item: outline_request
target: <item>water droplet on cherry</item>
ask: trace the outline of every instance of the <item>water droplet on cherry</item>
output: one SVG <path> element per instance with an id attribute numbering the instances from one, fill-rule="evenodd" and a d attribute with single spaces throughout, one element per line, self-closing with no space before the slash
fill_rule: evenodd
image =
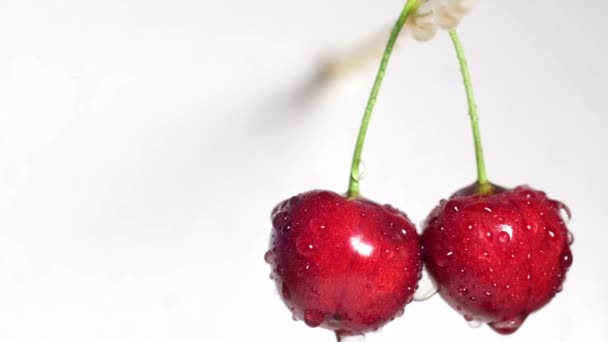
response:
<path id="1" fill-rule="evenodd" d="M 285 212 L 279 212 L 275 214 L 274 213 L 272 220 L 273 227 L 278 230 L 285 230 L 286 225 L 289 225 L 288 218 L 288 214 Z"/>
<path id="2" fill-rule="evenodd" d="M 482 323 L 481 321 L 472 319 L 468 320 L 470 319 L 464 318 L 467 319 L 467 323 L 471 328 L 476 329 L 480 327 L 481 327 Z"/>
<path id="3" fill-rule="evenodd" d="M 535 193 L 532 191 L 528 190 L 524 190 L 519 193 L 525 198 L 528 199 L 532 199 L 536 197 Z"/>
<path id="4" fill-rule="evenodd" d="M 314 243 L 310 237 L 303 235 L 298 238 L 296 242 L 296 248 L 299 253 L 304 256 L 310 256 L 315 253 L 316 247 Z"/>
<path id="5" fill-rule="evenodd" d="M 503 231 L 498 234 L 498 240 L 502 243 L 506 243 L 510 241 L 510 237 L 508 233 Z"/>
<path id="6" fill-rule="evenodd" d="M 554 288 L 553 288 L 556 293 L 560 293 L 563 289 L 563 285 L 559 284 L 561 285 L 554 286 Z"/>
<path id="7" fill-rule="evenodd" d="M 312 219 L 309 224 L 310 230 L 311 232 L 316 233 L 322 232 L 326 231 L 326 227 L 327 228 L 325 224 L 319 220 L 315 219 Z"/>
<path id="8" fill-rule="evenodd" d="M 309 309 L 304 311 L 304 320 L 306 324 L 310 327 L 314 328 L 319 326 L 323 323 L 324 319 L 324 315 L 321 311 L 317 310 Z"/>
<path id="9" fill-rule="evenodd" d="M 556 203 L 560 210 L 560 215 L 562 219 L 566 224 L 570 222 L 571 218 L 571 212 L 569 208 L 564 204 L 560 202 L 557 201 Z"/>
<path id="10" fill-rule="evenodd" d="M 569 268 L 572 264 L 572 256 L 571 252 L 569 248 L 566 248 L 565 252 L 562 254 L 561 259 L 562 264 L 567 268 Z"/>
<path id="11" fill-rule="evenodd" d="M 568 245 L 571 246 L 574 242 L 575 241 L 574 236 L 571 231 L 568 230 L 567 232 L 568 240 Z"/>
<path id="12" fill-rule="evenodd" d="M 388 260 L 392 259 L 394 255 L 394 251 L 391 249 L 385 249 L 384 254 L 385 254 L 385 258 Z"/>
<path id="13" fill-rule="evenodd" d="M 272 262 L 273 257 L 274 253 L 270 250 L 269 250 L 265 253 L 264 258 L 265 262 L 269 264 L 273 263 Z"/>
<path id="14" fill-rule="evenodd" d="M 290 300 L 291 298 L 291 293 L 286 283 L 284 282 L 283 281 L 281 291 L 282 295 L 285 300 Z"/>
<path id="15" fill-rule="evenodd" d="M 435 256 L 435 260 L 436 264 L 440 267 L 443 267 L 447 266 L 448 263 L 450 258 L 454 253 L 453 251 L 449 251 L 444 253 L 439 253 Z"/>
<path id="16" fill-rule="evenodd" d="M 519 329 L 525 320 L 527 316 L 525 315 L 520 315 L 512 319 L 498 322 L 489 323 L 490 327 L 500 334 L 510 334 L 514 332 Z"/>

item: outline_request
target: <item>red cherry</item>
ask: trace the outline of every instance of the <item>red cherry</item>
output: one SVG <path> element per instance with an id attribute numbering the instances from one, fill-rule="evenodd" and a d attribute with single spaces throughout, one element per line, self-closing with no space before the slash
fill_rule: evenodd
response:
<path id="1" fill-rule="evenodd" d="M 501 334 L 510 334 L 517 330 L 529 314 L 543 307 L 561 290 L 567 270 L 572 265 L 572 256 L 569 246 L 571 238 L 559 211 L 567 209 L 564 205 L 547 197 L 544 193 L 523 185 L 511 190 L 498 187 L 490 195 L 475 195 L 476 186 L 470 186 L 456 193 L 447 201 L 442 201 L 431 213 L 427 219 L 422 236 L 423 258 L 431 275 L 437 283 L 441 295 L 448 303 L 468 320 L 484 322 Z"/>
<path id="2" fill-rule="evenodd" d="M 265 258 L 272 268 L 272 277 L 283 300 L 296 319 L 302 320 L 311 327 L 322 327 L 332 330 L 341 335 L 357 335 L 376 330 L 402 313 L 405 305 L 411 302 L 421 270 L 420 242 L 416 230 L 406 215 L 388 206 L 383 206 L 362 198 L 349 199 L 330 191 L 311 191 L 294 197 L 279 204 L 272 212 L 273 227 L 270 250 L 266 253 Z"/>

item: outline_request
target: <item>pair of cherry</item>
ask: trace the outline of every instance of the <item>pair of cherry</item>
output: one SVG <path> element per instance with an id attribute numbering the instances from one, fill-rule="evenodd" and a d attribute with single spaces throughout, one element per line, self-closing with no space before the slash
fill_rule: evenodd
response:
<path id="1" fill-rule="evenodd" d="M 403 313 L 404 306 L 412 301 L 421 273 L 423 259 L 443 298 L 466 319 L 488 323 L 497 333 L 508 334 L 517 330 L 529 314 L 545 305 L 560 289 L 573 259 L 569 247 L 571 239 L 560 211 L 565 208 L 561 203 L 550 199 L 542 192 L 523 186 L 509 190 L 494 186 L 491 193 L 480 195 L 475 184 L 456 193 L 448 200 L 442 200 L 427 218 L 421 239 L 405 214 L 387 205 L 383 206 L 361 197 L 350 198 L 328 191 L 313 191 L 301 194 L 279 204 L 272 212 L 273 229 L 270 248 L 265 257 L 272 266 L 273 276 L 283 300 L 296 317 L 312 327 L 322 326 L 343 335 L 356 335 L 376 330 Z"/>
<path id="2" fill-rule="evenodd" d="M 498 333 L 507 334 L 515 332 L 529 315 L 549 302 L 562 288 L 566 273 L 573 261 L 569 246 L 573 241 L 562 213 L 571 214 L 563 204 L 547 197 L 545 193 L 526 186 L 507 189 L 490 183 L 486 178 L 475 106 L 467 66 L 459 39 L 454 31 L 450 33 L 458 55 L 466 87 L 477 155 L 478 180 L 439 203 L 428 216 L 419 235 L 406 214 L 388 205 L 382 205 L 360 196 L 358 178 L 362 147 L 373 106 L 394 44 L 411 8 L 406 5 L 391 34 L 362 124 L 354 155 L 348 194 L 342 195 L 328 191 L 311 191 L 293 197 L 279 204 L 272 212 L 272 231 L 270 249 L 264 257 L 272 269 L 272 276 L 283 300 L 296 318 L 302 320 L 310 327 L 322 327 L 335 331 L 338 336 L 359 335 L 376 330 L 402 314 L 406 305 L 412 301 L 425 264 L 443 299 L 467 320 L 486 323 Z"/>

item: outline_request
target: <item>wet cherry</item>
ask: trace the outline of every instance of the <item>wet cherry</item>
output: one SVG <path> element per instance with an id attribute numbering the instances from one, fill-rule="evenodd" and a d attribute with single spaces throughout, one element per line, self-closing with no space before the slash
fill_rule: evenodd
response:
<path id="1" fill-rule="evenodd" d="M 352 199 L 327 191 L 312 191 L 294 197 L 278 205 L 272 213 L 273 227 L 270 249 L 266 257 L 273 270 L 273 278 L 284 302 L 296 318 L 303 321 L 311 327 L 321 326 L 344 335 L 357 335 L 376 330 L 402 313 L 404 306 L 412 300 L 421 269 L 420 243 L 415 228 L 406 215 L 388 206 L 383 206 L 362 198 Z"/>
<path id="2" fill-rule="evenodd" d="M 369 123 L 393 48 L 408 16 L 417 6 L 418 0 L 408 0 L 392 30 L 364 114 L 354 152 L 349 178 L 349 186 L 347 194 L 343 196 L 330 191 L 312 191 L 295 196 L 279 204 L 272 212 L 273 227 L 269 251 L 265 255 L 265 259 L 272 267 L 271 277 L 275 282 L 279 293 L 295 319 L 302 320 L 310 327 L 323 327 L 334 331 L 339 340 L 346 336 L 362 335 L 367 332 L 375 331 L 403 313 L 405 305 L 411 301 L 421 272 L 421 254 L 419 238 L 414 227 L 405 214 L 389 206 L 382 206 L 361 196 L 359 186 L 362 150 Z"/>
<path id="3" fill-rule="evenodd" d="M 475 102 L 468 67 L 460 40 L 456 32 L 451 30 L 450 35 L 459 60 L 467 96 L 475 146 L 478 178 L 476 182 L 452 195 L 449 200 L 443 200 L 429 215 L 424 225 L 422 239 L 424 260 L 429 272 L 436 282 L 441 296 L 473 326 L 478 326 L 484 321 L 498 333 L 507 334 L 515 332 L 529 315 L 544 306 L 561 290 L 566 274 L 573 260 L 569 245 L 573 241 L 560 212 L 570 212 L 563 204 L 547 197 L 545 193 L 526 186 L 507 189 L 490 183 L 486 174 Z"/>
<path id="4" fill-rule="evenodd" d="M 509 190 L 494 186 L 494 191 L 484 195 L 477 194 L 474 186 L 463 189 L 446 201 L 442 201 L 431 213 L 426 221 L 422 238 L 424 260 L 429 272 L 438 284 L 441 296 L 466 319 L 487 323 L 499 333 L 508 334 L 517 330 L 529 314 L 543 307 L 560 291 L 568 269 L 573 261 L 569 245 L 569 233 L 561 214 L 561 210 L 567 210 L 562 204 L 547 197 L 545 193 L 523 186 Z"/>

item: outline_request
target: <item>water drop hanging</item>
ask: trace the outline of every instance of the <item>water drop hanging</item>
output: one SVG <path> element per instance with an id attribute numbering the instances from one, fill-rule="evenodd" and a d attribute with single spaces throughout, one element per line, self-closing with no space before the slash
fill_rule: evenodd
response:
<path id="1" fill-rule="evenodd" d="M 304 313 L 304 320 L 306 324 L 310 327 L 314 328 L 319 326 L 323 323 L 324 319 L 324 314 L 321 312 L 317 310 L 305 310 Z"/>
<path id="2" fill-rule="evenodd" d="M 467 323 L 471 328 L 476 329 L 480 327 L 481 327 L 482 323 L 481 321 L 472 319 L 471 320 L 467 320 Z"/>

